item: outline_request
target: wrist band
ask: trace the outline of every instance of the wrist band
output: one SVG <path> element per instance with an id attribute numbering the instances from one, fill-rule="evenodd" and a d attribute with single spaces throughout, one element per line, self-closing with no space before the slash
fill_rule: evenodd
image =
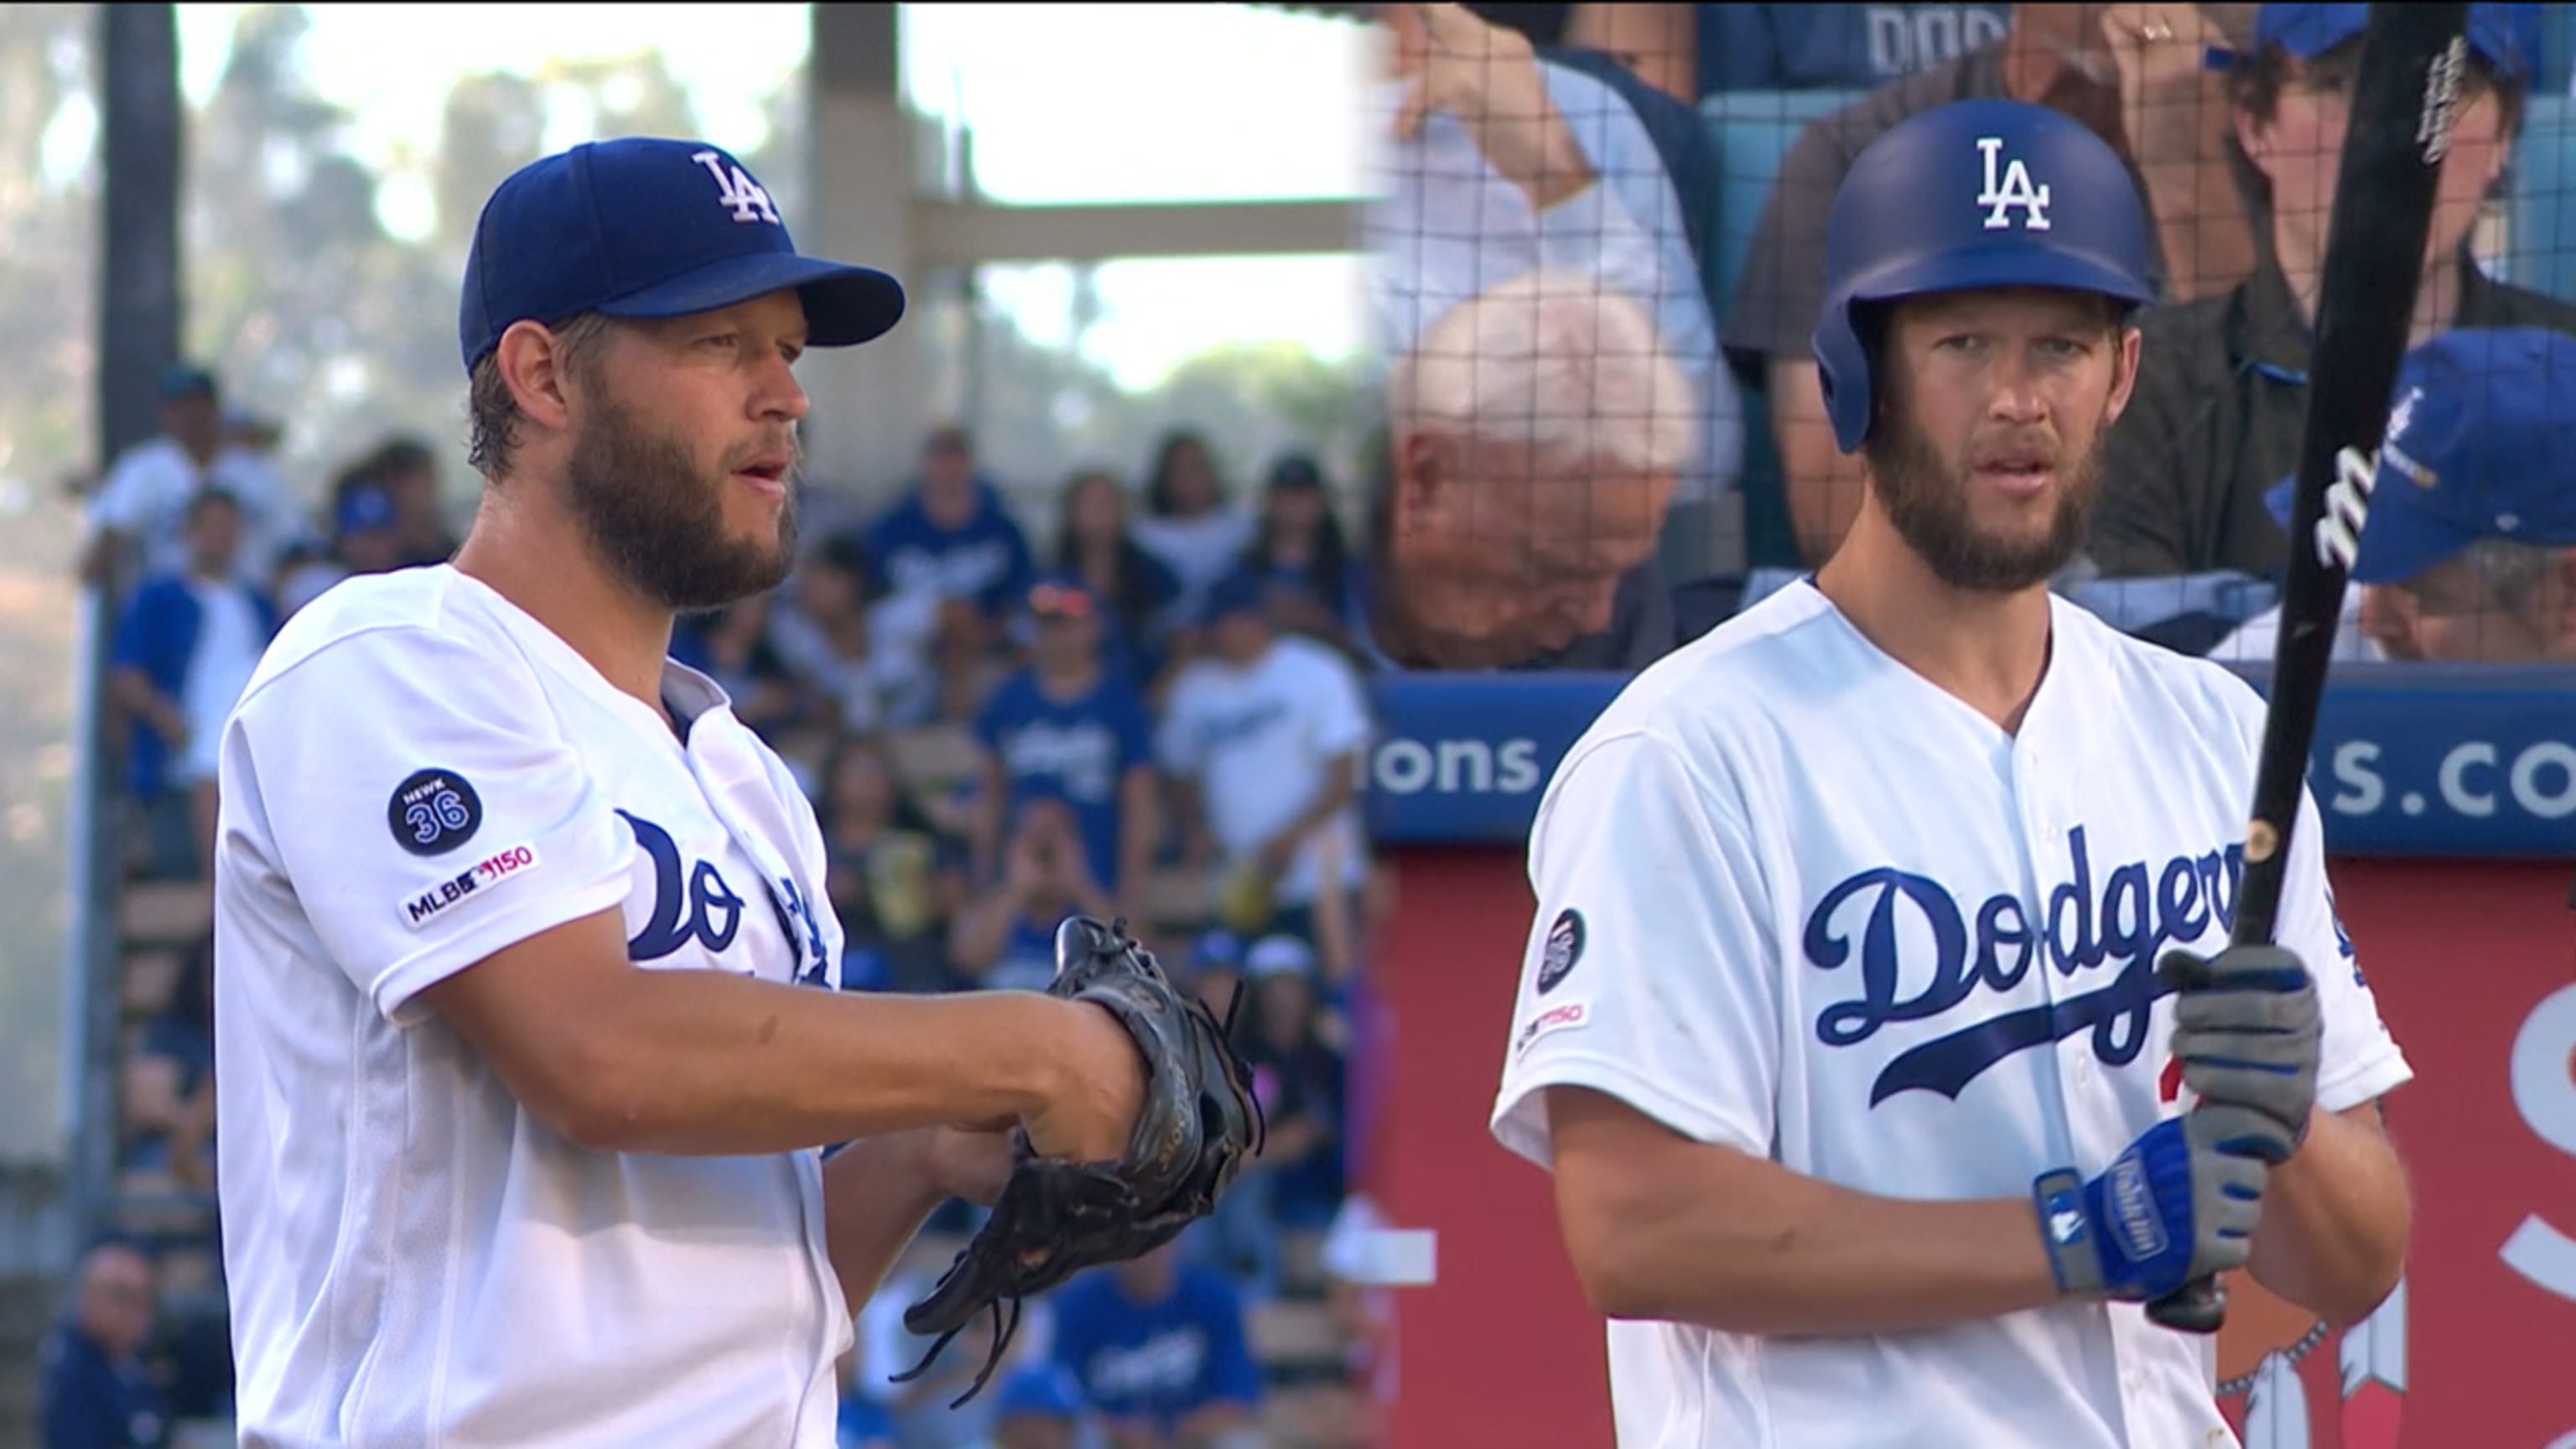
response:
<path id="1" fill-rule="evenodd" d="M 2044 1244 L 2049 1252 L 2052 1273 L 2061 1294 L 2099 1288 L 2101 1273 L 2083 1203 L 2083 1180 L 2073 1170 L 2062 1168 L 2045 1173 L 2035 1179 L 2032 1196 Z"/>

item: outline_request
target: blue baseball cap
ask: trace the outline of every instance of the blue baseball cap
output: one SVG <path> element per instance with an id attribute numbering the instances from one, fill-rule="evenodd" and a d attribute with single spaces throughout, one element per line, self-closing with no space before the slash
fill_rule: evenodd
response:
<path id="1" fill-rule="evenodd" d="M 165 369 L 159 380 L 158 395 L 164 402 L 193 397 L 218 398 L 220 390 L 216 378 L 206 368 L 180 362 Z"/>
<path id="2" fill-rule="evenodd" d="M 357 532 L 390 529 L 395 525 L 397 514 L 390 495 L 381 487 L 361 486 L 349 490 L 340 500 L 335 519 L 335 536 L 344 536 Z"/>
<path id="3" fill-rule="evenodd" d="M 892 328 L 906 309 L 901 285 L 881 271 L 799 255 L 767 192 L 731 154 L 701 142 L 656 138 L 624 138 L 585 143 L 531 163 L 504 181 L 488 200 L 478 221 L 462 287 L 459 325 L 462 357 L 468 373 L 516 321 L 550 323 L 585 311 L 632 318 L 674 317 L 718 309 L 788 287 L 800 292 L 813 347 L 863 344 Z"/>
<path id="4" fill-rule="evenodd" d="M 1082 1407 L 1081 1390 L 1068 1371 L 1058 1365 L 1034 1364 L 1009 1375 L 997 1393 L 996 1414 L 1001 1418 L 1031 1415 L 1067 1420 L 1077 1419 Z"/>
<path id="5" fill-rule="evenodd" d="M 2267 3 L 2258 7 L 2254 37 L 2256 48 L 2275 43 L 2300 60 L 2313 58 L 2363 33 L 2370 6 L 2362 3 Z M 2543 5 L 2533 3 L 2480 3 L 2469 6 L 2466 40 L 2502 77 L 2527 76 L 2540 49 Z"/>
<path id="6" fill-rule="evenodd" d="M 1252 569 L 1238 567 L 1218 579 L 1210 588 L 1203 611 L 1203 622 L 1213 624 L 1233 614 L 1242 613 L 1260 614 L 1266 612 L 1267 590 L 1264 579 Z"/>
<path id="7" fill-rule="evenodd" d="M 2497 538 L 2547 546 L 2576 545 L 2576 337 L 2540 328 L 2453 329 L 2408 352 L 2402 363 L 2378 472 L 2350 579 L 2375 586 L 2409 580 L 2485 538 Z M 2273 515 L 2287 528 L 2294 499 L 2295 477 L 2277 483 L 2266 495 Z"/>

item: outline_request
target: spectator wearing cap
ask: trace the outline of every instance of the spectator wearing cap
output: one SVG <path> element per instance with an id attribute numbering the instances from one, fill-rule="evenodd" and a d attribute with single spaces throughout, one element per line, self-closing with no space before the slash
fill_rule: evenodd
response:
<path id="1" fill-rule="evenodd" d="M 110 691 L 138 727 L 129 736 L 129 789 L 150 816 L 170 812 L 188 818 L 195 871 L 210 870 L 217 817 L 218 750 L 225 723 L 279 625 L 277 609 L 265 591 L 244 581 L 239 568 L 244 522 L 241 505 L 227 493 L 211 488 L 192 498 L 183 517 L 181 537 L 188 549 L 181 570 L 147 576 L 121 611 L 112 648 Z"/>
<path id="2" fill-rule="evenodd" d="M 1143 700 L 1133 680 L 1106 667 L 1104 603 L 1080 578 L 1061 574 L 1044 577 L 1027 592 L 1023 616 L 1030 662 L 1001 682 L 975 717 L 972 730 L 982 752 L 972 840 L 976 879 L 989 879 L 1009 819 L 1031 799 L 1059 799 L 1072 810 L 1089 872 L 1115 898 L 1130 899 L 1144 879 L 1159 832 L 1158 785 L 1153 769 L 1151 727 Z"/>
<path id="3" fill-rule="evenodd" d="M 1293 452 L 1274 461 L 1266 483 L 1257 530 L 1244 561 L 1268 582 L 1271 620 L 1281 628 L 1348 649 L 1347 622 L 1354 570 L 1349 545 L 1319 465 L 1308 455 Z"/>
<path id="4" fill-rule="evenodd" d="M 1203 611 L 1210 587 L 1237 565 L 1241 554 L 1252 540 L 1257 519 L 1238 500 L 1230 499 L 1206 437 L 1192 429 L 1180 428 L 1167 431 L 1157 443 L 1144 491 L 1144 515 L 1131 525 L 1138 542 L 1170 570 L 1182 586 L 1179 607 L 1186 617 Z"/>
<path id="5" fill-rule="evenodd" d="M 1350 662 L 1326 644 L 1279 632 L 1265 613 L 1265 584 L 1256 574 L 1238 569 L 1212 587 L 1205 620 L 1210 650 L 1184 667 L 1174 683 L 1156 738 L 1157 754 L 1174 783 L 1186 866 L 1215 868 L 1228 882 L 1250 879 L 1268 908 L 1225 924 L 1246 930 L 1274 929 L 1317 939 L 1319 911 L 1346 912 L 1351 895 L 1365 883 L 1369 865 L 1357 800 L 1372 727 L 1359 674 Z M 1328 925 L 1326 939 L 1343 938 Z"/>
<path id="6" fill-rule="evenodd" d="M 392 571 L 402 565 L 402 542 L 396 506 L 386 491 L 358 474 L 341 480 L 348 485 L 334 489 L 336 501 L 329 551 L 321 553 L 302 546 L 291 550 L 280 568 L 275 593 L 281 619 L 290 617 L 334 586 L 352 576 Z"/>
<path id="7" fill-rule="evenodd" d="M 377 446 L 362 466 L 368 481 L 388 495 L 395 517 L 397 567 L 432 565 L 448 561 L 461 545 L 445 518 L 436 454 L 424 441 L 408 434 L 396 434 Z"/>
<path id="8" fill-rule="evenodd" d="M 992 1436 L 992 1449 L 1076 1449 L 1078 1432 L 1082 1426 L 1084 1410 L 1080 1383 L 1061 1365 L 1039 1361 L 1015 1371 L 999 1386 Z"/>
<path id="9" fill-rule="evenodd" d="M 159 1449 L 168 1443 L 172 1425 L 167 1405 L 140 1355 L 153 1330 L 157 1296 L 153 1263 L 130 1243 L 111 1241 L 94 1246 L 81 1260 L 76 1273 L 76 1297 L 70 1311 L 51 1330 L 40 1347 L 38 1397 L 43 1449 Z"/>
<path id="10" fill-rule="evenodd" d="M 1175 633 L 1189 621 L 1177 615 L 1183 592 L 1178 575 L 1138 541 L 1130 524 L 1127 495 L 1115 474 L 1095 468 L 1074 473 L 1062 490 L 1054 571 L 1077 578 L 1104 604 L 1104 652 L 1112 667 L 1126 672 L 1141 688 L 1149 688 L 1163 674 Z"/>
<path id="11" fill-rule="evenodd" d="M 2092 564 L 2111 580 L 2152 580 L 2222 571 L 2273 579 L 2286 560 L 2287 534 L 2265 503 L 2265 490 L 2297 468 L 2307 402 L 2315 306 L 2368 7 L 2360 4 L 2263 4 L 2252 46 L 2229 59 L 2227 77 L 2236 146 L 2262 199 L 2265 247 L 2250 278 L 2220 296 L 2143 313 L 2140 374 L 2129 406 L 2110 431 L 2088 549 Z M 2576 306 L 2486 277 L 2470 249 L 2470 234 L 2482 204 L 2503 175 L 2518 135 L 2539 28 L 2538 5 L 2475 4 L 2469 9 L 2469 59 L 2441 170 L 2414 320 L 2415 343 L 2452 328 L 2538 327 L 2576 332 Z M 2127 591 L 2152 600 L 2156 588 L 2138 583 Z"/>
<path id="12" fill-rule="evenodd" d="M 972 435 L 961 425 L 935 427 L 924 442 L 915 479 L 900 501 L 864 529 L 867 551 L 895 591 L 932 597 L 950 608 L 948 627 L 968 630 L 988 646 L 997 641 L 1003 625 L 1032 582 L 1034 567 L 1026 536 L 1006 509 L 999 489 L 979 471 Z"/>
<path id="13" fill-rule="evenodd" d="M 217 379 L 202 368 L 180 365 L 167 370 L 160 383 L 162 433 L 123 452 L 88 506 L 89 539 L 81 571 L 85 582 L 104 583 L 121 567 L 128 546 L 140 547 L 140 576 L 185 574 L 189 557 L 184 520 L 193 501 L 209 487 L 234 497 L 243 517 L 236 567 L 239 577 L 265 588 L 286 545 L 302 531 L 283 482 L 260 453 L 228 440 Z"/>
<path id="14" fill-rule="evenodd" d="M 1086 1401 L 1100 1414 L 1113 1449 L 1229 1449 L 1252 1429 L 1264 1385 L 1248 1347 L 1243 1296 L 1223 1273 L 1185 1261 L 1177 1239 L 1126 1263 L 1085 1271 L 1056 1292 L 1052 1358 L 1076 1377 Z"/>

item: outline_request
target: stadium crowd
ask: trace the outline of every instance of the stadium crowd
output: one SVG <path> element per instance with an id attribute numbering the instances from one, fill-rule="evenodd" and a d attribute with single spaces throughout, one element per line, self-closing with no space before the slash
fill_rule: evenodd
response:
<path id="1" fill-rule="evenodd" d="M 1207 439 L 1176 430 L 1157 446 L 1135 502 L 1117 472 L 1087 467 L 1066 480 L 1037 540 L 978 462 L 965 428 L 934 428 L 902 495 L 873 514 L 807 484 L 798 565 L 780 589 L 680 624 L 672 655 L 715 679 L 806 785 L 826 836 L 831 901 L 845 930 L 844 988 L 905 993 L 1042 987 L 1054 972 L 1054 928 L 1068 913 L 1127 918 L 1163 961 L 1235 1024 L 1268 1118 L 1267 1147 L 1209 1221 L 1122 1272 L 1088 1274 L 1035 1304 L 991 1390 L 952 1410 L 982 1356 L 960 1345 L 918 1380 L 891 1382 L 930 1345 L 901 1328 L 902 1306 L 926 1293 L 983 1210 L 957 1200 L 933 1220 L 862 1317 L 844 1402 L 845 1443 L 870 1449 L 1024 1449 L 1044 1445 L 1177 1449 L 1248 1442 L 1278 1368 L 1255 1357 L 1254 1316 L 1283 1297 L 1307 1300 L 1364 1352 L 1365 1326 L 1326 1300 L 1324 1240 L 1343 1210 L 1354 1105 L 1344 1069 L 1374 873 L 1356 798 L 1372 723 L 1344 613 L 1357 569 L 1322 468 L 1303 454 L 1275 459 L 1255 500 L 1229 498 Z M 91 574 L 117 586 L 111 679 L 135 881 L 202 881 L 214 837 L 217 748 L 226 717 L 272 637 L 300 608 L 345 578 L 443 563 L 458 546 L 437 453 L 415 438 L 393 437 L 339 471 L 307 529 L 266 436 L 225 410 L 213 375 L 179 366 L 163 379 L 163 435 L 121 457 L 93 496 Z M 211 1194 L 215 1162 L 210 932 L 130 1038 L 122 1073 L 121 1177 L 127 1193 Z M 73 1413 L 76 1377 L 156 1349 L 161 1381 L 136 1380 L 186 1416 L 221 1417 L 227 1366 L 169 1336 L 147 1341 L 78 1306 L 61 1329 L 59 1412 Z M 137 1257 L 130 1241 L 100 1249 L 82 1277 L 123 1291 Z"/>

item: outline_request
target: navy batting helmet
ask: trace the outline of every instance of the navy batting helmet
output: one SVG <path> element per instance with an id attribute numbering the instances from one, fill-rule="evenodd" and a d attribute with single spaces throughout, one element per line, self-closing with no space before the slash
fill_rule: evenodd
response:
<path id="1" fill-rule="evenodd" d="M 2150 301 L 2146 213 L 2129 172 L 2114 151 L 2082 124 L 2050 108 L 2007 100 L 1970 100 L 1919 113 L 1882 134 L 1855 159 L 1835 198 L 1827 237 L 1825 303 L 1812 340 L 1827 409 L 1842 451 L 1856 451 L 1869 430 L 1873 409 L 1870 358 L 1854 316 L 1860 305 L 1937 292 L 2012 286 L 2063 288 L 2103 294 L 2133 306 Z"/>

